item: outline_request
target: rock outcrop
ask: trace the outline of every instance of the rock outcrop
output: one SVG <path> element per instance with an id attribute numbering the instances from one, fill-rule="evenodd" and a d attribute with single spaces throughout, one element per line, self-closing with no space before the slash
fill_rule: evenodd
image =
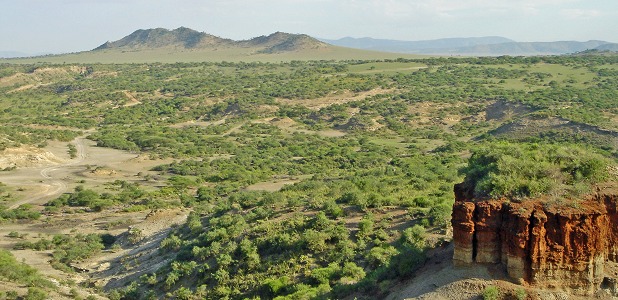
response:
<path id="1" fill-rule="evenodd" d="M 516 281 L 544 288 L 566 288 L 583 295 L 592 295 L 600 288 L 615 289 L 616 275 L 613 271 L 614 263 L 618 261 L 618 194 L 610 192 L 599 192 L 582 200 L 561 203 L 540 199 L 517 202 L 505 200 L 483 200 L 473 199 L 470 192 L 465 190 L 463 185 L 457 185 L 455 189 L 456 201 L 454 205 L 452 219 L 455 250 L 453 259 L 455 264 L 460 266 L 481 263 L 501 264 L 506 268 L 508 275 Z"/>

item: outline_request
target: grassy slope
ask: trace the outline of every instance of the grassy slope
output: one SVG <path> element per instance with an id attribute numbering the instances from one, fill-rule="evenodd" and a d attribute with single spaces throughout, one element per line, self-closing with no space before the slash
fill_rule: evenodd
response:
<path id="1" fill-rule="evenodd" d="M 166 48 L 138 51 L 114 50 L 92 51 L 41 57 L 8 59 L 0 59 L 0 62 L 15 63 L 37 63 L 41 62 L 50 63 L 145 63 L 160 62 L 164 63 L 185 62 L 212 62 L 223 61 L 238 62 L 242 61 L 249 62 L 275 62 L 297 60 L 352 60 L 356 59 L 363 60 L 409 58 L 419 58 L 425 56 L 415 55 L 379 52 L 354 49 L 334 46 L 327 49 L 321 49 L 317 50 L 311 49 L 290 52 L 271 54 L 256 53 L 256 49 L 250 48 L 224 48 L 220 49 L 180 50 L 172 48 Z"/>

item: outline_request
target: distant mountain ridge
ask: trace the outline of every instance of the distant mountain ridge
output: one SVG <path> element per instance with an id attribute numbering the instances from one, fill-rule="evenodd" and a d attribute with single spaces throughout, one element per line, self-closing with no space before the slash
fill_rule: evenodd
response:
<path id="1" fill-rule="evenodd" d="M 304 34 L 292 34 L 280 32 L 276 32 L 267 36 L 261 36 L 246 40 L 236 41 L 229 39 L 222 38 L 209 34 L 184 27 L 182 27 L 172 30 L 162 28 L 148 29 L 141 29 L 134 32 L 117 41 L 109 42 L 109 41 L 94 49 L 93 51 L 111 49 L 129 49 L 136 50 L 153 49 L 169 47 L 188 49 L 210 49 L 222 47 L 227 48 L 255 48 L 258 53 L 273 53 L 302 50 L 326 48 L 331 46 L 327 44 Z"/>
<path id="2" fill-rule="evenodd" d="M 618 51 L 618 44 L 601 41 L 575 42 L 573 41 L 522 43 L 498 36 L 463 38 L 453 38 L 419 41 L 403 41 L 367 38 L 344 38 L 337 40 L 317 39 L 305 34 L 294 34 L 279 32 L 238 41 L 209 34 L 184 27 L 180 27 L 172 30 L 162 28 L 140 29 L 118 40 L 106 42 L 92 50 L 61 54 L 46 54 L 30 55 L 10 51 L 0 52 L 0 61 L 49 62 L 61 63 L 70 62 L 82 63 L 86 62 L 109 63 L 225 61 L 268 61 L 317 60 L 370 60 L 408 58 L 418 58 L 422 55 L 463 55 L 470 56 L 527 55 L 551 55 L 575 53 L 582 54 L 598 51 L 610 54 Z"/>
<path id="3" fill-rule="evenodd" d="M 45 55 L 48 53 L 28 53 L 17 51 L 0 51 L 0 58 L 10 58 L 25 57 L 29 57 L 41 55 Z"/>
<path id="4" fill-rule="evenodd" d="M 567 41 L 545 42 L 517 42 L 487 45 L 481 45 L 456 49 L 452 49 L 452 54 L 463 54 L 486 55 L 554 55 L 574 53 L 596 48 L 610 44 L 609 42 L 592 40 L 587 42 Z"/>
<path id="5" fill-rule="evenodd" d="M 604 51 L 618 52 L 618 43 L 611 43 L 609 44 L 605 44 L 597 47 L 593 50 Z"/>
<path id="6" fill-rule="evenodd" d="M 426 49 L 445 49 L 465 47 L 470 47 L 480 45 L 498 44 L 503 43 L 516 42 L 507 38 L 495 36 L 489 36 L 487 37 L 453 38 L 448 38 L 429 40 L 409 41 L 382 39 L 376 39 L 367 37 L 363 38 L 355 38 L 347 37 L 336 40 L 320 39 L 320 40 L 333 45 L 361 49 L 394 52 L 407 52 L 412 53 Z"/>
<path id="7" fill-rule="evenodd" d="M 420 54 L 457 55 L 485 55 L 489 56 L 502 55 L 555 55 L 579 52 L 591 49 L 606 50 L 615 49 L 618 44 L 614 44 L 609 42 L 592 40 L 587 42 L 569 41 L 543 42 L 517 42 L 507 38 L 496 36 L 491 36 L 487 37 L 455 38 L 415 41 L 407 41 L 366 38 L 354 38 L 348 37 L 336 40 L 320 39 L 323 41 L 333 45 L 360 49 L 401 53 Z"/>

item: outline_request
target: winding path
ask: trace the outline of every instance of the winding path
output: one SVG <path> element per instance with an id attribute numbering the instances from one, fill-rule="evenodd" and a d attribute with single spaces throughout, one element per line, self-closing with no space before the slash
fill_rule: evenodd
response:
<path id="1" fill-rule="evenodd" d="M 17 201 L 10 206 L 9 209 L 14 209 L 24 204 L 38 204 L 39 201 L 43 199 L 47 200 L 57 196 L 65 192 L 68 188 L 67 184 L 63 179 L 55 178 L 53 177 L 53 173 L 59 170 L 65 169 L 69 167 L 77 165 L 83 162 L 86 157 L 86 154 L 83 137 L 79 137 L 74 140 L 76 147 L 77 154 L 76 158 L 67 163 L 48 167 L 40 170 L 40 175 L 43 179 L 39 185 L 43 187 L 43 190 L 33 195 Z"/>

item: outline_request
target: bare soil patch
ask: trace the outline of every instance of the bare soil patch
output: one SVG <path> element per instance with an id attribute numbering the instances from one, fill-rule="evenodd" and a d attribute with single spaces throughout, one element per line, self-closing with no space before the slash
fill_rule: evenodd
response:
<path id="1" fill-rule="evenodd" d="M 346 132 L 341 130 L 333 129 L 328 129 L 317 131 L 310 130 L 305 128 L 305 126 L 288 117 L 279 118 L 277 117 L 272 117 L 255 121 L 253 122 L 260 123 L 265 123 L 270 124 L 276 126 L 285 132 L 292 133 L 296 132 L 310 134 L 316 134 L 327 137 L 338 137 L 345 136 Z"/>
<path id="2" fill-rule="evenodd" d="M 128 91 L 123 91 L 124 95 L 126 96 L 128 100 L 123 106 L 126 107 L 137 105 L 143 103 L 137 99 L 133 94 Z"/>
<path id="3" fill-rule="evenodd" d="M 97 286 L 108 288 L 119 288 L 145 274 L 153 273 L 174 258 L 174 253 L 163 254 L 159 251 L 160 243 L 176 225 L 184 223 L 188 215 L 189 210 L 179 209 L 166 210 L 152 211 L 127 228 L 125 232 L 118 235 L 118 239 L 115 244 L 121 250 L 113 251 L 108 251 L 102 255 L 82 263 L 80 267 L 91 270 L 90 276 Z"/>
<path id="4" fill-rule="evenodd" d="M 520 104 L 510 103 L 503 101 L 496 101 L 495 103 L 491 104 L 486 108 L 485 113 L 485 117 L 487 121 L 496 120 L 503 120 L 507 119 L 534 111 L 534 110 L 530 108 Z"/>
<path id="5" fill-rule="evenodd" d="M 287 176 L 279 176 L 279 178 L 270 181 L 262 182 L 247 186 L 245 189 L 249 191 L 266 191 L 273 192 L 281 190 L 285 185 L 293 184 L 301 181 L 304 179 L 311 177 L 311 175 L 305 175 L 301 176 L 293 176 L 295 177 Z"/>
<path id="6" fill-rule="evenodd" d="M 204 121 L 192 120 L 176 124 L 171 125 L 170 127 L 173 128 L 182 128 L 186 127 L 195 126 L 203 127 L 220 125 L 225 124 L 227 118 L 223 118 L 223 119 L 215 121 Z"/>
<path id="7" fill-rule="evenodd" d="M 83 297 L 90 295 L 93 291 L 76 286 L 66 285 L 67 282 L 83 282 L 91 280 L 91 273 L 104 271 L 109 268 L 120 272 L 120 268 L 126 268 L 125 260 L 119 260 L 121 255 L 134 255 L 146 257 L 146 253 L 151 253 L 152 261 L 158 258 L 156 250 L 160 242 L 167 234 L 174 224 L 182 224 L 189 212 L 178 209 L 167 211 L 127 213 L 117 210 L 109 210 L 101 212 L 82 212 L 78 209 L 74 209 L 75 213 L 61 213 L 50 216 L 44 216 L 38 220 L 1 224 L 0 229 L 0 247 L 9 250 L 21 261 L 38 269 L 44 275 L 59 283 L 59 292 L 49 295 L 54 299 L 70 299 L 70 289 L 76 288 Z M 32 204 L 39 209 L 44 209 L 41 205 L 78 185 L 95 188 L 118 179 L 150 185 L 159 183 L 150 181 L 146 183 L 144 176 L 157 174 L 149 170 L 156 165 L 173 162 L 172 159 L 161 160 L 134 153 L 106 148 L 96 147 L 96 142 L 78 138 L 71 142 L 77 148 L 77 158 L 69 158 L 67 142 L 50 142 L 48 146 L 42 149 L 34 147 L 23 147 L 6 149 L 0 157 L 4 166 L 16 166 L 15 170 L 0 172 L 0 181 L 14 191 L 16 201 L 9 203 L 9 208 L 15 208 L 22 204 Z M 86 273 L 66 273 L 52 268 L 49 262 L 51 253 L 28 250 L 12 250 L 15 243 L 26 240 L 35 241 L 41 238 L 49 238 L 55 234 L 74 234 L 78 232 L 83 234 L 94 233 L 108 233 L 119 237 L 120 251 L 106 253 L 98 258 L 75 264 L 80 268 L 90 271 Z M 141 233 L 141 240 L 134 244 L 128 244 L 126 236 L 130 225 Z M 9 233 L 14 231 L 19 233 L 23 238 L 8 238 Z M 139 264 L 133 272 L 126 272 L 127 277 L 143 269 Z"/>
<path id="8" fill-rule="evenodd" d="M 310 99 L 295 99 L 277 98 L 276 100 L 278 103 L 290 105 L 300 105 L 315 110 L 335 104 L 342 104 L 355 101 L 359 101 L 371 96 L 393 92 L 393 89 L 386 89 L 379 88 L 368 91 L 357 93 L 350 91 L 344 91 L 343 93 L 339 94 L 330 95 L 325 97 Z"/>
<path id="9" fill-rule="evenodd" d="M 30 73 L 19 73 L 6 77 L 0 78 L 0 87 L 19 85 L 23 86 L 32 85 L 23 89 L 31 88 L 39 85 L 55 81 L 59 78 L 69 78 L 72 74 L 85 72 L 85 67 L 73 66 L 68 67 L 57 67 L 53 68 L 49 67 L 38 68 Z"/>
<path id="10" fill-rule="evenodd" d="M 38 167 L 59 164 L 65 161 L 58 157 L 52 152 L 32 146 L 21 146 L 23 147 L 7 148 L 0 152 L 0 169 L 15 167 L 17 168 L 30 167 Z"/>

